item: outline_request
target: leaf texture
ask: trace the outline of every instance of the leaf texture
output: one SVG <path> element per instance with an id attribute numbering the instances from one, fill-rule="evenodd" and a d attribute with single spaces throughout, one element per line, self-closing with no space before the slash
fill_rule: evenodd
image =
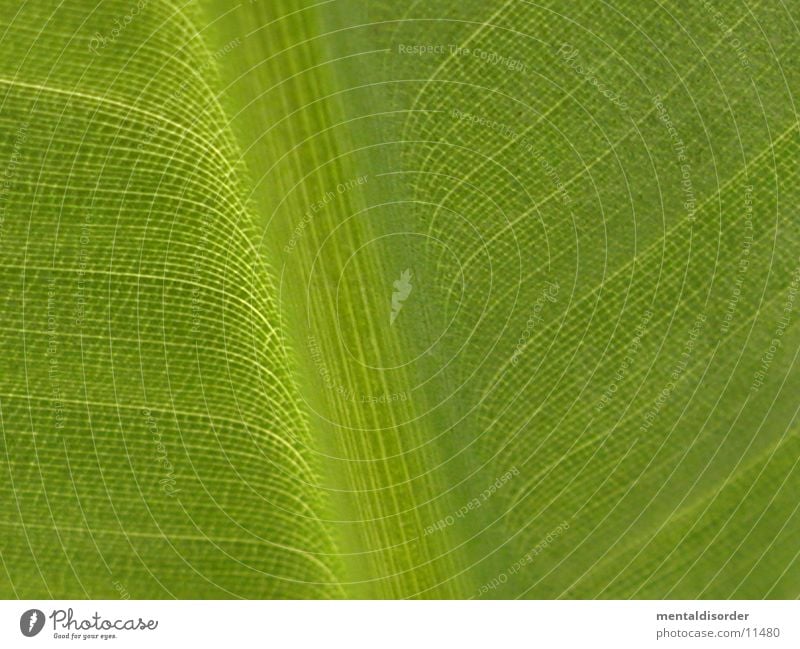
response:
<path id="1" fill-rule="evenodd" d="M 5 1 L 0 71 L 3 184 L 0 196 L 3 308 L 0 400 L 3 452 L 0 593 L 7 597 L 269 598 L 794 598 L 800 594 L 797 413 L 800 267 L 797 166 L 798 13 L 792 3 L 483 2 L 252 1 L 43 3 Z"/>

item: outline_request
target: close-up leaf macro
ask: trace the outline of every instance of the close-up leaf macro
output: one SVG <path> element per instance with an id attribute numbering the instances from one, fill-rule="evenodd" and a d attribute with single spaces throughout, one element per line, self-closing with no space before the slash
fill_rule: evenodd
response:
<path id="1" fill-rule="evenodd" d="M 800 132 L 800 1 L 785 0 L 0 0 L 0 599 L 795 599 L 800 597 Z"/>

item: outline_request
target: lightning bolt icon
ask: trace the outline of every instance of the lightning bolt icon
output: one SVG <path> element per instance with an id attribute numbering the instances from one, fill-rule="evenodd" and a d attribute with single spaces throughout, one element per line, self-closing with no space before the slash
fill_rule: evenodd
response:
<path id="1" fill-rule="evenodd" d="M 32 612 L 29 621 L 29 631 L 31 631 L 37 621 L 38 617 L 36 611 Z"/>

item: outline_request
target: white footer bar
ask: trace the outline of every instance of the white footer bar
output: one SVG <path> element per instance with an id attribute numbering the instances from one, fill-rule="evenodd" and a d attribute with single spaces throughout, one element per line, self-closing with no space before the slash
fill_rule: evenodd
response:
<path id="1" fill-rule="evenodd" d="M 436 647 L 471 648 L 569 646 L 627 648 L 685 646 L 800 647 L 800 603 L 793 601 L 443 601 L 432 602 L 398 601 L 0 601 L 0 647 L 38 647 L 51 646 L 176 648 L 187 646 L 258 647 L 344 647 L 355 649 L 400 649 Z"/>

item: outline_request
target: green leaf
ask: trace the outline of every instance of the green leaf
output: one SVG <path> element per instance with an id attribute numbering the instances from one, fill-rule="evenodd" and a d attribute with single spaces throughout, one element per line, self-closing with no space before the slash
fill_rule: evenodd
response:
<path id="1" fill-rule="evenodd" d="M 223 2 L 105 1 L 96 6 L 5 1 L 0 64 L 2 319 L 0 533 L 0 595 L 25 598 L 407 598 L 787 598 L 799 595 L 797 370 L 800 270 L 797 171 L 797 16 L 791 5 L 702 3 L 506 2 Z"/>

